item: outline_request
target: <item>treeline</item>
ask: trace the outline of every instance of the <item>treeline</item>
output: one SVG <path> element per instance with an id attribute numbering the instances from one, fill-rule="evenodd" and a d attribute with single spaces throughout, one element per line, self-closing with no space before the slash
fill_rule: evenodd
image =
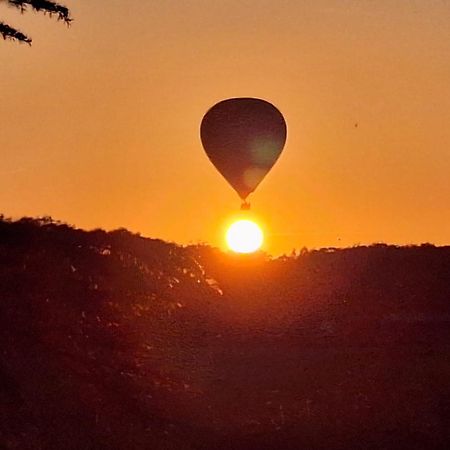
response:
<path id="1" fill-rule="evenodd" d="M 13 220 L 0 219 L 0 447 L 10 449 L 126 449 L 425 448 L 447 448 L 449 443 L 450 400 L 450 247 L 419 246 L 399 247 L 377 244 L 363 248 L 305 250 L 289 257 L 271 258 L 264 254 L 238 257 L 204 245 L 184 247 L 120 230 L 109 232 L 101 230 L 83 231 L 47 218 Z"/>

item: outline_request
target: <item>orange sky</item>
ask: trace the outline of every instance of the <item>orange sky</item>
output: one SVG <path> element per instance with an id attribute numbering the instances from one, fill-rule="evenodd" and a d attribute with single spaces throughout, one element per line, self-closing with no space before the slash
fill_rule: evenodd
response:
<path id="1" fill-rule="evenodd" d="M 140 2 L 78 0 L 65 2 L 72 10 L 75 21 L 70 29 L 47 17 L 30 13 L 22 16 L 0 2 L 0 17 L 34 37 L 33 47 L 0 41 L 0 209 L 6 216 L 48 215 L 84 228 L 100 227 L 110 229 L 122 226 L 147 236 L 185 243 L 202 241 L 218 245 L 223 244 L 223 226 L 236 213 L 241 201 L 211 164 L 201 148 L 198 129 L 203 113 L 217 101 L 233 96 L 259 97 L 276 104 L 288 122 L 288 140 L 283 155 L 249 201 L 267 233 L 266 251 L 275 254 L 302 247 L 343 246 L 373 242 L 449 244 L 450 232 L 450 3 L 442 0 L 337 1 L 211 0 Z"/>

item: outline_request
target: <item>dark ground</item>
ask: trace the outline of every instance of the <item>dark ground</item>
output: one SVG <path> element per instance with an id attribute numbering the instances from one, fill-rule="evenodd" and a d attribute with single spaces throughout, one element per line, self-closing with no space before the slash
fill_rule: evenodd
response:
<path id="1" fill-rule="evenodd" d="M 204 246 L 184 248 L 156 240 L 145 239 L 122 230 L 108 233 L 100 230 L 85 232 L 44 220 L 24 219 L 18 222 L 0 221 L 0 449 L 221 449 L 450 449 L 450 247 L 398 247 L 378 245 L 340 250 L 304 251 L 300 256 L 271 260 L 264 256 L 235 257 Z"/>

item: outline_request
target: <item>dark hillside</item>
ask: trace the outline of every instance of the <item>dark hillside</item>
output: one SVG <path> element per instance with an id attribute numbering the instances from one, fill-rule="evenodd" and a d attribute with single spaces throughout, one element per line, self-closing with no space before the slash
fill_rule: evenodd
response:
<path id="1" fill-rule="evenodd" d="M 338 250 L 303 251 L 299 256 L 270 259 L 263 255 L 236 257 L 205 246 L 184 247 L 134 235 L 124 230 L 86 232 L 47 220 L 24 219 L 14 222 L 0 219 L 0 448 L 13 449 L 328 449 L 442 449 L 450 447 L 450 247 L 419 246 L 401 247 L 378 245 Z"/>

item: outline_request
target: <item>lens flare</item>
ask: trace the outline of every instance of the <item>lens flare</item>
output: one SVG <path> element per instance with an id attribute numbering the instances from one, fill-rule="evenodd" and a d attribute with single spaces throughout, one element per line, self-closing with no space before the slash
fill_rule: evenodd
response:
<path id="1" fill-rule="evenodd" d="M 250 253 L 254 252 L 260 248 L 263 242 L 263 233 L 260 227 L 255 222 L 248 220 L 238 220 L 231 225 L 227 231 L 226 236 L 226 241 L 229 248 L 236 253 Z"/>

